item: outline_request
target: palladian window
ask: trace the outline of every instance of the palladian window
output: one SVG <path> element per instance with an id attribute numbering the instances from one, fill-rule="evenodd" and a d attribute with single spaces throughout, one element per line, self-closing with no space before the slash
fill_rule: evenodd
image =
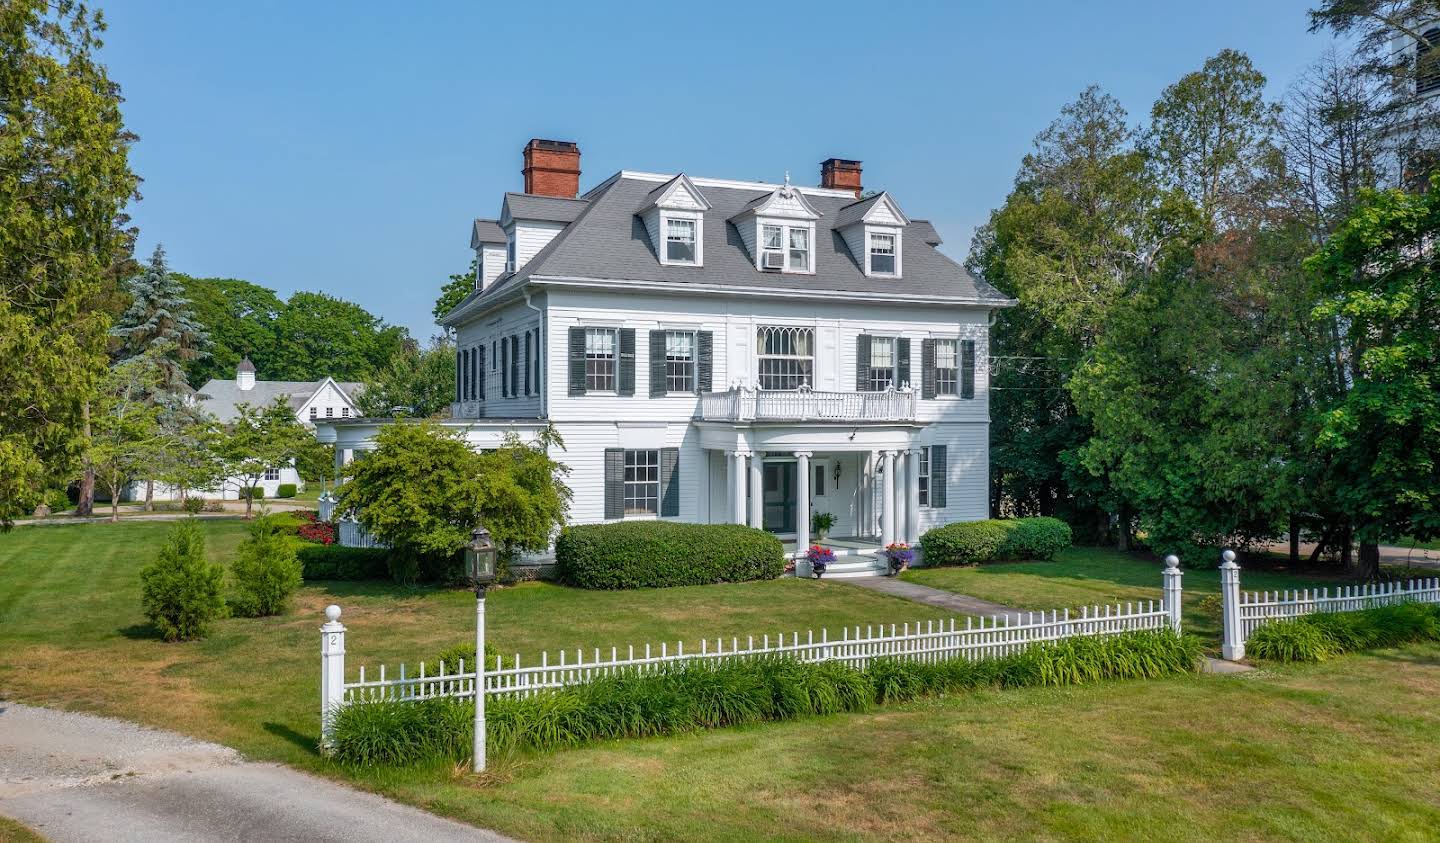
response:
<path id="1" fill-rule="evenodd" d="M 758 383 L 761 389 L 772 390 L 792 390 L 813 384 L 814 346 L 813 328 L 774 326 L 763 326 L 758 329 L 757 344 Z"/>

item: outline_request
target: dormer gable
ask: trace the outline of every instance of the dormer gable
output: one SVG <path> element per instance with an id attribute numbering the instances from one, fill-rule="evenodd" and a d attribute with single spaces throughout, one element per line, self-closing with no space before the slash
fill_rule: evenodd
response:
<path id="1" fill-rule="evenodd" d="M 888 193 L 884 191 L 846 206 L 837 213 L 835 227 L 841 234 L 853 258 L 867 277 L 901 277 L 901 249 L 905 226 L 910 226 L 910 220 Z"/>
<path id="2" fill-rule="evenodd" d="M 502 204 L 499 225 L 506 235 L 507 253 L 505 271 L 510 272 L 518 271 L 523 266 L 582 213 L 588 204 L 588 200 L 532 194 L 507 193 Z"/>
<path id="3" fill-rule="evenodd" d="M 767 271 L 814 274 L 815 270 L 815 222 L 821 215 L 800 190 L 791 185 L 787 174 L 785 183 L 772 191 L 753 200 L 728 220 L 734 225 L 757 269 Z"/>
<path id="4" fill-rule="evenodd" d="M 475 290 L 484 290 L 506 271 L 508 235 L 495 220 L 476 219 L 473 224 L 470 245 L 476 256 L 476 267 Z"/>
<path id="5" fill-rule="evenodd" d="M 662 265 L 703 267 L 704 213 L 712 208 L 710 202 L 685 174 L 681 173 L 652 192 L 648 197 L 648 202 L 639 212 L 654 251 Z"/>

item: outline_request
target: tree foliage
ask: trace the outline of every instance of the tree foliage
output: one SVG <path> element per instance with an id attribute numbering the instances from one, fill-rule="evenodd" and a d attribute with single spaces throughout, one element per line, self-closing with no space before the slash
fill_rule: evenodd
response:
<path id="1" fill-rule="evenodd" d="M 170 274 L 162 245 L 157 245 L 147 266 L 125 281 L 125 291 L 132 301 L 111 330 L 111 335 L 121 340 L 120 358 L 127 361 L 148 355 L 159 368 L 161 375 L 155 403 L 173 401 L 188 391 L 184 371 L 185 364 L 208 355 L 209 335 L 196 319 L 179 280 Z"/>
<path id="2" fill-rule="evenodd" d="M 246 518 L 252 517 L 253 498 L 244 492 L 255 486 L 263 477 L 267 469 L 280 468 L 296 457 L 312 434 L 296 420 L 294 412 L 284 398 L 278 398 L 272 403 L 261 408 L 244 403 L 237 405 L 235 418 L 225 425 L 216 445 L 216 453 L 223 468 L 222 475 L 237 484 L 246 502 Z"/>
<path id="3" fill-rule="evenodd" d="M 111 497 L 111 521 L 118 521 L 118 502 L 127 487 L 155 464 L 166 445 L 160 423 L 160 408 L 151 400 L 164 378 L 163 368 L 156 360 L 161 352 L 153 350 L 142 356 L 118 363 L 108 371 L 102 380 L 92 405 L 91 434 L 86 441 L 85 455 L 98 481 Z"/>
<path id="4" fill-rule="evenodd" d="M 0 5 L 0 527 L 36 505 L 44 488 L 67 476 L 83 447 L 85 406 L 104 367 L 109 313 L 104 306 L 117 271 L 129 259 L 133 237 L 122 209 L 136 194 L 137 179 L 129 165 L 128 150 L 135 137 L 123 127 L 119 90 L 97 58 L 105 25 L 100 14 L 69 0 L 13 0 Z"/>
<path id="5" fill-rule="evenodd" d="M 225 608 L 223 593 L 224 570 L 219 564 L 209 561 L 206 555 L 204 532 L 194 517 L 181 520 L 172 527 L 155 561 L 140 570 L 142 605 L 147 617 L 166 641 L 186 641 L 203 637 L 214 620 L 223 615 Z"/>
<path id="6" fill-rule="evenodd" d="M 368 379 L 358 401 L 360 412 L 366 416 L 382 416 L 401 415 L 406 417 L 429 418 L 446 415 L 455 395 L 456 348 L 449 338 L 435 337 L 428 348 L 417 348 L 408 343 L 382 368 Z"/>
<path id="7" fill-rule="evenodd" d="M 478 271 L 478 259 L 472 258 L 469 270 L 465 273 L 450 275 L 448 280 L 443 286 L 440 294 L 432 311 L 433 316 L 438 324 L 440 319 L 460 304 L 463 299 L 476 289 L 476 278 Z"/>
<path id="8" fill-rule="evenodd" d="M 321 293 L 300 291 L 293 294 L 275 320 L 275 357 L 263 372 L 265 378 L 279 380 L 314 380 L 328 375 L 342 381 L 362 380 L 370 373 L 377 370 L 399 351 L 407 335 L 404 328 L 388 325 L 356 304 Z"/>

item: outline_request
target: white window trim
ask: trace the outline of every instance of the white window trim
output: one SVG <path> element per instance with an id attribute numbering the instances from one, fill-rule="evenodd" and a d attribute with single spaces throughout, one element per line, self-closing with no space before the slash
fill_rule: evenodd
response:
<path id="1" fill-rule="evenodd" d="M 866 225 L 863 232 L 865 273 L 869 277 L 899 278 L 903 275 L 902 256 L 902 229 L 885 226 L 870 226 Z M 876 235 L 888 235 L 894 237 L 895 261 L 895 269 L 894 273 L 876 272 L 871 268 L 871 236 Z"/>
<path id="2" fill-rule="evenodd" d="M 703 267 L 704 219 L 702 214 L 695 212 L 661 210 L 659 214 L 658 254 L 662 265 L 672 266 Z M 668 223 L 670 219 L 692 221 L 695 225 L 695 261 L 677 261 L 668 259 Z"/>
<path id="3" fill-rule="evenodd" d="M 790 274 L 815 274 L 817 247 L 815 223 L 807 221 L 790 219 L 756 217 L 755 222 L 755 253 L 754 257 L 756 269 L 767 272 L 778 272 Z M 764 244 L 764 229 L 767 225 L 781 228 L 781 251 L 785 259 L 781 270 L 764 270 L 763 265 L 763 256 L 767 250 Z M 790 240 L 791 229 L 803 229 L 807 231 L 808 253 L 806 269 L 794 269 L 789 266 Z"/>
<path id="4" fill-rule="evenodd" d="M 960 383 L 962 376 L 960 369 L 961 349 L 961 343 L 966 337 L 942 336 L 931 337 L 938 342 L 949 342 L 954 344 L 955 350 L 955 364 L 956 378 L 955 391 L 951 393 L 941 393 L 938 389 L 938 373 L 936 393 L 932 400 L 951 401 L 961 401 L 960 388 Z M 936 369 L 939 370 L 938 347 L 936 353 Z"/>

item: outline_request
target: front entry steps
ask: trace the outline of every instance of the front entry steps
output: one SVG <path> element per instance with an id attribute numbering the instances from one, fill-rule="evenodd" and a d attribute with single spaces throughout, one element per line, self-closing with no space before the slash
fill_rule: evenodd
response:
<path id="1" fill-rule="evenodd" d="M 844 555 L 837 554 L 836 560 L 827 567 L 822 579 L 839 579 L 886 576 L 887 571 L 885 560 L 876 557 L 873 553 L 855 553 Z"/>

